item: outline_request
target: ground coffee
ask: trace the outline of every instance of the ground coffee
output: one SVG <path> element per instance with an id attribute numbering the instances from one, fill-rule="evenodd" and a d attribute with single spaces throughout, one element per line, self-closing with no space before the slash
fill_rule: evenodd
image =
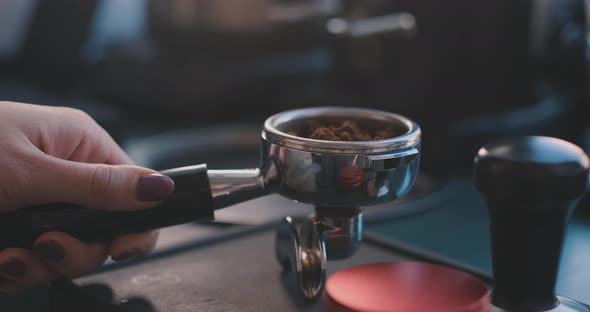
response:
<path id="1" fill-rule="evenodd" d="M 352 120 L 342 120 L 344 121 L 323 122 L 309 122 L 303 127 L 297 131 L 289 131 L 290 134 L 317 140 L 340 141 L 360 141 L 381 140 L 397 136 L 398 135 L 393 127 L 382 127 L 378 128 L 364 127 L 361 126 L 358 121 Z"/>

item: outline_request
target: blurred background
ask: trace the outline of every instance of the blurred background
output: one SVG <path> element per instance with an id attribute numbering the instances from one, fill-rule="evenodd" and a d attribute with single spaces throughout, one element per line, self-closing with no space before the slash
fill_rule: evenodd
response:
<path id="1" fill-rule="evenodd" d="M 274 113 L 293 108 L 325 105 L 371 107 L 403 114 L 417 121 L 423 129 L 423 164 L 413 192 L 398 202 L 366 212 L 366 232 L 453 259 L 487 273 L 491 269 L 486 209 L 469 178 L 476 149 L 496 138 L 527 134 L 557 136 L 578 144 L 590 152 L 590 112 L 588 70 L 588 4 L 581 0 L 151 0 L 0 0 L 0 100 L 78 107 L 86 111 L 105 127 L 138 164 L 158 169 L 207 162 L 210 168 L 242 168 L 258 166 L 260 131 L 264 119 Z M 575 282 L 590 259 L 590 200 L 581 204 L 565 248 L 559 291 L 589 303 L 588 293 Z M 216 212 L 217 222 L 227 225 L 258 225 L 278 220 L 286 215 L 305 215 L 313 210 L 275 197 Z M 224 229 L 196 225 L 163 233 L 159 249 L 212 237 Z"/>
<path id="2" fill-rule="evenodd" d="M 584 0 L 485 1 L 481 0 L 424 1 L 401 0 L 51 0 L 0 0 L 0 99 L 42 104 L 74 106 L 87 110 L 120 142 L 170 129 L 249 124 L 257 126 L 270 114 L 290 108 L 323 105 L 374 107 L 404 114 L 416 120 L 424 129 L 424 167 L 443 174 L 469 169 L 476 148 L 495 137 L 524 133 L 553 135 L 579 141 L 589 120 L 586 81 L 587 10 Z"/>

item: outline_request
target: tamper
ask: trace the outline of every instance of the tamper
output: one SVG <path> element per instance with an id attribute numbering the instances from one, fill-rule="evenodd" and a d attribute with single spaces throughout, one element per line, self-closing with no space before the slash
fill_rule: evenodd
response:
<path id="1" fill-rule="evenodd" d="M 475 185 L 487 202 L 490 220 L 494 284 L 492 292 L 492 311 L 524 311 L 528 312 L 547 311 L 590 311 L 582 305 L 570 299 L 556 296 L 555 287 L 564 236 L 569 218 L 574 208 L 588 188 L 589 166 L 589 159 L 582 149 L 571 143 L 555 138 L 536 136 L 526 136 L 506 139 L 489 144 L 480 149 L 475 159 L 474 168 Z"/>

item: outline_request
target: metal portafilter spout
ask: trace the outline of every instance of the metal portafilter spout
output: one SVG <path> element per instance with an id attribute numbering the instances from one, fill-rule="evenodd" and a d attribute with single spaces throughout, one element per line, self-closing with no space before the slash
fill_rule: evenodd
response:
<path id="1" fill-rule="evenodd" d="M 355 254 L 361 244 L 363 231 L 362 214 L 360 208 L 350 207 L 334 207 L 315 206 L 316 214 L 305 218 L 295 218 L 287 217 L 278 225 L 275 244 L 276 257 L 287 273 L 294 274 L 294 278 L 297 294 L 306 300 L 313 301 L 319 298 L 323 292 L 325 286 L 327 261 L 346 259 Z"/>
<path id="2" fill-rule="evenodd" d="M 503 140 L 487 145 L 480 150 L 475 160 L 474 176 L 476 186 L 483 195 L 488 205 L 491 229 L 494 286 L 492 292 L 492 311 L 538 312 L 543 311 L 590 311 L 582 305 L 570 299 L 556 296 L 555 287 L 563 242 L 568 220 L 574 208 L 588 188 L 588 183 L 590 163 L 587 155 L 578 147 L 570 143 L 559 139 L 547 137 L 529 136 Z"/>
<path id="3" fill-rule="evenodd" d="M 412 188 L 419 168 L 421 135 L 419 126 L 405 117 L 387 112 L 363 108 L 315 107 L 282 112 L 266 119 L 262 133 L 261 163 L 259 168 L 234 170 L 209 170 L 205 164 L 167 170 L 161 172 L 171 177 L 175 184 L 175 191 L 169 198 L 153 208 L 139 211 L 119 212 L 89 209 L 66 203 L 53 203 L 38 207 L 31 207 L 0 215 L 0 249 L 12 247 L 30 248 L 38 236 L 49 231 L 64 232 L 84 241 L 108 241 L 116 235 L 140 232 L 184 223 L 214 220 L 214 210 L 273 193 L 304 203 L 316 205 L 318 213 L 311 223 L 287 230 L 311 237 L 322 237 L 319 241 L 303 241 L 298 236 L 289 248 L 299 248 L 303 244 L 312 244 L 314 252 L 325 253 L 323 245 L 327 241 L 332 258 L 347 257 L 358 248 L 362 226 L 360 210 L 351 207 L 371 206 L 390 202 L 403 196 Z M 355 121 L 367 128 L 387 128 L 394 132 L 393 136 L 365 141 L 333 141 L 312 139 L 296 134 L 298 128 L 311 124 L 337 122 L 346 120 Z M 320 270 L 306 271 L 305 282 L 309 284 L 315 279 L 322 283 L 321 274 L 325 274 L 320 262 Z M 278 252 L 286 246 L 277 246 Z"/>

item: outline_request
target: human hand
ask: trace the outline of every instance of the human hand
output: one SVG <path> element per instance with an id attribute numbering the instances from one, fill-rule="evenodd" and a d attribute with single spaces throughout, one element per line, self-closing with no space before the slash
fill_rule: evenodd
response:
<path id="1" fill-rule="evenodd" d="M 174 191 L 174 183 L 170 178 L 159 174 L 153 170 L 136 166 L 108 134 L 90 117 L 81 111 L 69 108 L 44 106 L 0 101 L 0 213 L 48 203 L 70 203 L 93 209 L 130 210 L 147 208 L 155 205 Z M 117 262 L 149 253 L 154 247 L 157 239 L 157 231 L 147 233 L 122 235 L 107 243 L 84 243 L 64 233 L 50 232 L 42 234 L 34 244 L 32 250 L 9 248 L 0 251 L 0 292 L 17 293 L 27 287 L 47 282 L 58 276 L 77 277 L 93 271 L 110 256 Z"/>

